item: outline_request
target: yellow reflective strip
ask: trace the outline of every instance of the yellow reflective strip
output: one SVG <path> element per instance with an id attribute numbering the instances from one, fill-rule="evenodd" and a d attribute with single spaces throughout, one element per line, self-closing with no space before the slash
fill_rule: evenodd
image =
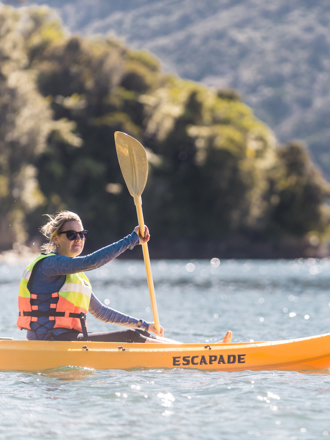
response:
<path id="1" fill-rule="evenodd" d="M 91 293 L 92 291 L 91 286 L 83 285 L 85 284 L 75 283 L 65 283 L 61 288 L 59 291 L 60 292 L 75 292 L 80 293 L 89 297 L 91 297 Z"/>
<path id="2" fill-rule="evenodd" d="M 31 275 L 31 271 L 29 269 L 25 269 L 23 273 L 22 278 L 27 279 L 25 280 L 29 281 Z"/>

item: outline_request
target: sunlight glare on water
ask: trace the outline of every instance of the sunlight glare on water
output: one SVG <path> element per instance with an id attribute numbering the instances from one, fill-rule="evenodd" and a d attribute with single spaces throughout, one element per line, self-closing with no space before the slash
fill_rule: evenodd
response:
<path id="1" fill-rule="evenodd" d="M 174 370 L 100 371 L 68 367 L 40 373 L 1 372 L 0 413 L 0 438 L 7 440 L 20 437 L 38 440 L 45 439 L 127 439 L 190 439 L 194 438 L 235 440 L 239 438 L 296 439 L 330 438 L 329 404 L 330 378 L 327 370 L 307 374 L 275 371 L 211 372 Z M 228 329 L 233 330 L 233 341 L 245 341 L 278 340 L 305 337 L 330 332 L 330 298 L 328 291 L 330 280 L 330 260 L 252 261 L 219 260 L 215 257 L 209 261 L 155 261 L 152 266 L 160 322 L 165 329 L 165 336 L 185 342 L 205 343 L 219 341 Z M 117 261 L 88 274 L 97 297 L 112 307 L 135 317 L 153 321 L 143 262 Z M 23 266 L 0 265 L 0 292 L 2 300 L 0 335 L 24 340 L 25 334 L 16 328 L 17 310 L 17 289 Z M 100 322 L 89 315 L 89 329 L 99 331 L 117 327 Z"/>

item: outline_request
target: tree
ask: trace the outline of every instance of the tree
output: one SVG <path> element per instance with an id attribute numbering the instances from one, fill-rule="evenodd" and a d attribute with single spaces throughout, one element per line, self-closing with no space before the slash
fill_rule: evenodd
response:
<path id="1" fill-rule="evenodd" d="M 276 151 L 281 168 L 280 176 L 276 175 L 276 184 L 274 181 L 272 186 L 275 190 L 272 195 L 274 202 L 274 207 L 272 213 L 271 224 L 282 231 L 291 235 L 300 237 L 311 231 L 317 231 L 321 234 L 325 232 L 330 219 L 330 208 L 325 204 L 330 194 L 330 185 L 325 181 L 320 172 L 311 161 L 306 148 L 300 142 L 292 142 Z"/>
<path id="2" fill-rule="evenodd" d="M 28 61 L 22 36 L 19 31 L 20 21 L 20 15 L 11 8 L 0 6 L 0 27 L 1 31 L 0 42 L 1 71 L 0 84 L 0 238 L 0 248 L 5 249 L 10 248 L 15 241 L 24 242 L 27 238 L 25 218 L 27 214 L 32 211 L 44 201 L 38 182 L 38 172 L 35 166 L 35 155 L 41 152 L 45 144 L 51 120 L 51 114 L 48 104 L 41 96 L 36 87 L 33 73 L 25 70 Z"/>

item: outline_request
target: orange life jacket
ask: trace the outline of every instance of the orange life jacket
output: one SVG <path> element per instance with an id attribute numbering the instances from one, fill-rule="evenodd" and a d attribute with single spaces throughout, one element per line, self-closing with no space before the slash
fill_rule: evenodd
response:
<path id="1" fill-rule="evenodd" d="M 83 272 L 67 275 L 63 285 L 59 291 L 49 295 L 54 298 L 59 298 L 55 304 L 50 304 L 50 311 L 42 311 L 38 310 L 38 305 L 31 305 L 31 299 L 37 299 L 38 295 L 31 293 L 29 288 L 34 272 L 35 267 L 42 259 L 56 255 L 52 253 L 50 254 L 42 254 L 35 259 L 25 270 L 20 283 L 19 292 L 19 316 L 17 322 L 17 326 L 21 329 L 31 329 L 31 322 L 37 321 L 39 317 L 47 317 L 51 320 L 55 320 L 54 328 L 61 328 L 74 329 L 84 333 L 85 338 L 87 335 L 87 331 L 85 321 L 89 306 L 92 289 L 89 280 Z"/>

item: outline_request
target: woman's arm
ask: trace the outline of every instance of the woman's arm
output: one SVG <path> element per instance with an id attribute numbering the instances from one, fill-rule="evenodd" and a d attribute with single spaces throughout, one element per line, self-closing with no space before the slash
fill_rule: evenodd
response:
<path id="1" fill-rule="evenodd" d="M 133 328 L 137 328 L 139 322 L 142 322 L 140 328 L 144 330 L 149 330 L 149 324 L 143 320 L 139 320 L 128 315 L 123 314 L 102 304 L 94 294 L 92 293 L 90 302 L 89 311 L 93 316 L 100 320 L 104 322 L 120 325 Z"/>
<path id="2" fill-rule="evenodd" d="M 86 256 L 69 257 L 58 254 L 49 258 L 45 258 L 42 262 L 42 272 L 44 277 L 51 277 L 72 274 L 84 271 L 95 269 L 104 265 L 117 257 L 128 249 L 133 249 L 139 242 L 139 237 L 135 231 L 118 242 L 117 242 L 98 250 L 93 253 Z"/>

